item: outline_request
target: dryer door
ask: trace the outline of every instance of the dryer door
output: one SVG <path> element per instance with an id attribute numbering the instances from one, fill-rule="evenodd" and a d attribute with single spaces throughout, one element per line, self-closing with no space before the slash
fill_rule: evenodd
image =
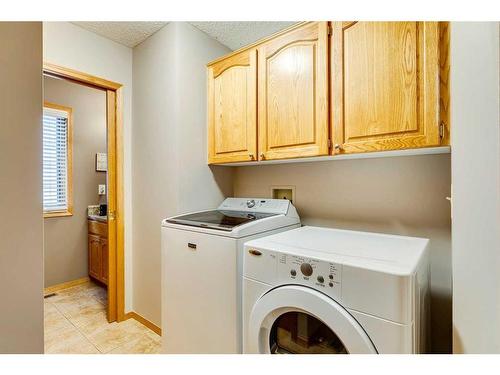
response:
<path id="1" fill-rule="evenodd" d="M 289 285 L 276 288 L 263 295 L 255 304 L 249 319 L 247 349 L 249 353 L 292 354 L 360 354 L 377 353 L 373 343 L 360 325 L 342 306 L 322 293 L 304 286 Z"/>

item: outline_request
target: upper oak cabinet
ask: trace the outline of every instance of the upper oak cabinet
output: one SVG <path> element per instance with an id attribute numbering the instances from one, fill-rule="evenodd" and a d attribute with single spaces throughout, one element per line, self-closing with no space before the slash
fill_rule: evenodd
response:
<path id="1" fill-rule="evenodd" d="M 334 153 L 353 153 L 436 146 L 447 143 L 443 139 L 445 129 L 439 127 L 442 114 L 440 109 L 440 25 L 436 22 L 333 22 L 331 42 L 331 113 Z"/>
<path id="2" fill-rule="evenodd" d="M 449 30 L 447 22 L 303 22 L 208 64 L 208 78 L 209 164 L 250 162 L 332 155 L 421 148 L 449 145 Z"/>
<path id="3" fill-rule="evenodd" d="M 259 160 L 267 160 L 325 155 L 328 153 L 328 22 L 311 22 L 264 42 L 258 46 L 258 132 Z"/>
<path id="4" fill-rule="evenodd" d="M 208 159 L 209 163 L 216 163 L 237 162 L 257 160 L 257 110 L 256 106 L 257 94 L 257 53 L 254 49 L 241 52 L 208 66 L 208 148 L 209 152 Z"/>

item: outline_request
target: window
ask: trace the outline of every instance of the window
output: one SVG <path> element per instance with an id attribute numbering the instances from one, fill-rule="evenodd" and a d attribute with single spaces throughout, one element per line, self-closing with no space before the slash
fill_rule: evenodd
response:
<path id="1" fill-rule="evenodd" d="M 68 216 L 72 215 L 73 208 L 72 201 L 72 109 L 54 104 L 49 103 L 45 103 L 43 114 L 43 203 L 44 217 Z"/>

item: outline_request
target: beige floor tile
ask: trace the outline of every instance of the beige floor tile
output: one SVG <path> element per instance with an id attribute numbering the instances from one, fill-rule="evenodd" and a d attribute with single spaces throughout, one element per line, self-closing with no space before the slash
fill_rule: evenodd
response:
<path id="1" fill-rule="evenodd" d="M 79 325 L 80 322 L 89 320 L 90 319 L 97 315 L 101 315 L 106 313 L 106 308 L 101 304 L 97 302 L 90 304 L 72 304 L 66 305 L 63 309 L 63 313 L 70 321 L 76 325 Z"/>
<path id="2" fill-rule="evenodd" d="M 142 324 L 132 318 L 120 323 L 108 323 L 106 317 L 107 294 L 106 289 L 92 282 L 88 282 L 59 292 L 54 296 L 45 299 L 44 321 L 45 325 L 45 353 L 68 353 L 72 354 L 108 352 L 112 351 L 125 354 L 140 353 L 160 353 L 161 338 Z"/>
<path id="3" fill-rule="evenodd" d="M 103 329 L 111 324 L 107 321 L 106 312 L 100 312 L 93 315 L 86 316 L 75 319 L 71 319 L 72 323 L 85 335 L 88 336 L 93 334 Z"/>
<path id="4" fill-rule="evenodd" d="M 49 345 L 45 344 L 45 353 L 48 354 L 100 354 L 96 347 L 80 333 L 77 330 L 75 334 L 74 332 L 71 336 L 66 336 L 57 341 L 56 341 Z"/>
<path id="5" fill-rule="evenodd" d="M 45 353 L 55 353 L 62 350 L 67 351 L 66 347 L 73 347 L 75 343 L 80 343 L 83 341 L 88 341 L 73 325 L 69 324 L 56 330 L 45 331 Z"/>
<path id="6" fill-rule="evenodd" d="M 151 338 L 147 334 L 143 334 L 138 338 L 132 341 L 126 343 L 116 348 L 109 352 L 111 354 L 159 354 L 161 347 L 159 343 Z"/>
<path id="7" fill-rule="evenodd" d="M 90 288 L 84 292 L 86 295 L 92 297 L 101 303 L 105 305 L 107 304 L 107 290 L 102 287 L 97 286 Z"/>
<path id="8" fill-rule="evenodd" d="M 77 286 L 59 291 L 56 292 L 54 296 L 48 297 L 47 300 L 53 303 L 54 302 L 64 299 L 68 297 L 73 297 L 78 295 L 82 295 L 90 288 L 89 283 L 85 283 Z"/>
<path id="9" fill-rule="evenodd" d="M 53 332 L 61 330 L 59 329 L 72 327 L 72 325 L 59 311 L 55 310 L 56 311 L 45 312 L 44 317 L 44 323 L 45 335 L 49 335 Z"/>
<path id="10" fill-rule="evenodd" d="M 51 313 L 56 312 L 58 311 L 55 306 L 55 305 L 45 300 L 44 305 L 44 315 L 50 314 Z"/>
<path id="11" fill-rule="evenodd" d="M 150 338 L 159 343 L 161 343 L 161 336 L 154 332 L 148 329 L 148 331 L 146 333 Z"/>
<path id="12" fill-rule="evenodd" d="M 141 323 L 134 319 L 129 319 L 118 324 L 125 329 L 130 332 L 143 333 L 147 333 L 152 331 Z"/>
<path id="13" fill-rule="evenodd" d="M 73 317 L 81 311 L 85 309 L 95 311 L 106 309 L 103 305 L 93 298 L 77 296 L 72 296 L 58 301 L 54 302 L 55 307 L 65 316 L 69 318 Z"/>
<path id="14" fill-rule="evenodd" d="M 143 335 L 143 332 L 139 332 L 136 330 L 132 330 L 127 327 L 125 327 L 121 324 L 115 322 L 87 336 L 87 337 L 101 352 L 106 353 L 128 342 L 133 341 L 137 339 Z"/>

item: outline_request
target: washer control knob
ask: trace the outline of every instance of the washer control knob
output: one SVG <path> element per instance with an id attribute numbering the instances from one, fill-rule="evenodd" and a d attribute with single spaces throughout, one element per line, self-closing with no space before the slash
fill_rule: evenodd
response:
<path id="1" fill-rule="evenodd" d="M 247 200 L 246 204 L 248 208 L 250 208 L 254 207 L 256 203 L 255 200 L 251 199 L 253 200 Z"/>
<path id="2" fill-rule="evenodd" d="M 292 276 L 296 276 L 296 272 L 297 274 L 296 270 L 292 269 L 290 272 L 290 273 Z"/>
<path id="3" fill-rule="evenodd" d="M 302 263 L 300 268 L 303 275 L 308 277 L 312 275 L 313 271 L 312 266 L 308 263 Z"/>
<path id="4" fill-rule="evenodd" d="M 322 276 L 318 276 L 317 279 L 318 282 L 320 283 L 324 283 L 324 277 Z"/>

